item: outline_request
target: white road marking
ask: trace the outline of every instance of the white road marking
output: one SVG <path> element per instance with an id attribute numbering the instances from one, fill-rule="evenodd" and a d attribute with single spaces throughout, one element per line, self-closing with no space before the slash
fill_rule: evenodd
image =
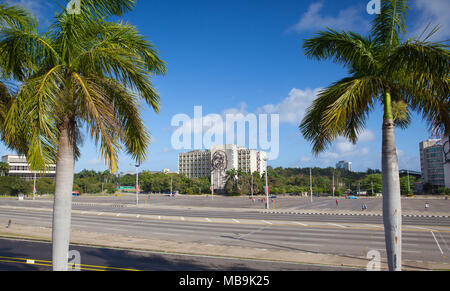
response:
<path id="1" fill-rule="evenodd" d="M 431 233 L 440 251 L 442 255 L 444 254 L 438 242 L 438 241 L 435 236 L 432 230 Z"/>
<path id="2" fill-rule="evenodd" d="M 206 221 L 210 222 L 212 221 L 208 218 L 205 218 Z"/>
<path id="3" fill-rule="evenodd" d="M 35 260 L 33 260 L 27 259 L 26 262 L 28 264 L 35 264 Z"/>
<path id="4" fill-rule="evenodd" d="M 262 220 L 263 223 L 264 221 L 264 223 L 272 225 L 272 223 L 267 221 Z"/>
<path id="5" fill-rule="evenodd" d="M 136 215 L 136 218 L 139 218 L 140 216 L 141 215 Z"/>
<path id="6" fill-rule="evenodd" d="M 183 221 L 186 219 L 183 217 L 179 218 Z"/>
<path id="7" fill-rule="evenodd" d="M 102 212 L 98 214 L 98 216 L 102 215 L 104 212 Z"/>
<path id="8" fill-rule="evenodd" d="M 409 228 L 413 228 L 417 229 L 426 230 L 431 232 L 435 231 L 435 230 L 427 228 L 412 226 L 408 226 Z"/>
<path id="9" fill-rule="evenodd" d="M 115 216 L 119 217 L 121 214 L 122 213 L 119 213 Z"/>
<path id="10" fill-rule="evenodd" d="M 308 226 L 309 225 L 302 223 L 298 222 L 294 222 L 292 223 L 304 226 Z"/>
<path id="11" fill-rule="evenodd" d="M 337 224 L 331 223 L 327 223 L 328 225 L 335 226 L 343 228 L 347 228 L 347 226 Z"/>
<path id="12" fill-rule="evenodd" d="M 365 224 L 367 226 L 372 227 L 379 228 L 383 229 L 385 227 L 375 225 Z"/>
<path id="13" fill-rule="evenodd" d="M 231 220 L 235 221 L 233 222 L 240 223 L 238 220 L 234 219 Z"/>

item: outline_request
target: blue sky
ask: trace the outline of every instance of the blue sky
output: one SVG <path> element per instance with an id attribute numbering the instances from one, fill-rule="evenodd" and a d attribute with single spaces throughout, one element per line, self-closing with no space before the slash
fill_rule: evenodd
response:
<path id="1" fill-rule="evenodd" d="M 302 49 L 302 41 L 327 26 L 367 34 L 373 17 L 366 12 L 367 0 L 348 0 L 344 1 L 324 0 L 314 1 L 236 0 L 138 0 L 137 9 L 121 19 L 134 25 L 158 47 L 162 59 L 167 62 L 168 74 L 163 77 L 156 77 L 153 82 L 161 97 L 161 112 L 159 116 L 147 108 L 143 111 L 144 120 L 152 135 L 153 141 L 149 149 L 149 158 L 143 165 L 143 169 L 156 171 L 166 168 L 177 170 L 177 151 L 172 148 L 171 137 L 175 128 L 171 126 L 171 120 L 174 115 L 182 113 L 193 117 L 195 106 L 203 106 L 203 115 L 230 112 L 253 113 L 280 113 L 280 155 L 276 160 L 270 161 L 268 165 L 285 167 L 334 166 L 338 160 L 352 160 L 354 169 L 364 171 L 368 168 L 381 168 L 381 111 L 379 107 L 372 112 L 365 131 L 356 146 L 340 139 L 326 152 L 317 157 L 312 155 L 310 144 L 301 137 L 298 126 L 306 108 L 313 101 L 318 90 L 346 76 L 346 70 L 340 66 L 327 62 L 318 62 L 305 58 Z M 446 0 L 411 0 L 408 27 L 411 35 L 419 33 L 426 23 L 441 24 L 442 28 L 436 38 L 448 39 L 450 26 L 447 14 L 450 8 L 450 2 Z M 400 167 L 420 170 L 419 142 L 429 137 L 428 127 L 417 115 L 408 130 L 397 130 L 397 143 Z M 43 27 L 51 22 L 52 16 L 56 10 L 52 0 L 18 0 L 10 2 L 26 6 L 37 15 Z M 106 166 L 99 158 L 98 150 L 86 136 L 81 158 L 76 165 L 77 172 L 83 169 L 105 170 Z M 119 172 L 133 170 L 133 161 L 123 153 L 119 162 Z M 5 154 L 10 152 L 2 145 L 0 151 Z"/>

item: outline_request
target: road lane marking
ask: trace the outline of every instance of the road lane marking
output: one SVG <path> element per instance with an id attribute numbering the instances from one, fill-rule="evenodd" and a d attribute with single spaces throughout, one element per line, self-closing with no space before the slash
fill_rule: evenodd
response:
<path id="1" fill-rule="evenodd" d="M 231 220 L 235 221 L 233 222 L 240 223 L 238 220 L 234 219 Z"/>
<path id="2" fill-rule="evenodd" d="M 385 227 L 375 225 L 365 224 L 367 226 L 372 227 L 379 228 L 383 229 Z"/>
<path id="3" fill-rule="evenodd" d="M 205 218 L 206 221 L 210 222 L 212 221 L 208 218 Z"/>
<path id="4" fill-rule="evenodd" d="M 431 233 L 440 251 L 442 255 L 444 254 L 438 242 L 438 241 L 435 236 L 432 230 Z"/>
<path id="5" fill-rule="evenodd" d="M 263 223 L 264 221 L 264 223 L 272 225 L 273 223 L 266 221 L 262 220 Z"/>
<path id="6" fill-rule="evenodd" d="M 36 260 L 20 258 L 10 257 L 4 257 L 0 256 L 0 262 L 16 263 L 23 264 L 29 264 L 52 267 L 52 263 L 51 261 L 41 260 Z M 112 270 L 129 271 L 140 271 L 136 269 L 121 268 L 102 266 L 91 265 L 75 264 L 76 267 L 80 267 L 80 270 L 102 271 Z M 70 264 L 71 267 L 74 264 Z"/>
<path id="7" fill-rule="evenodd" d="M 343 228 L 347 228 L 348 227 L 343 225 L 331 223 L 327 223 L 328 225 L 335 226 Z"/>
<path id="8" fill-rule="evenodd" d="M 241 234 L 238 238 L 237 236 L 237 239 L 241 239 L 245 237 L 249 236 L 253 234 L 255 234 L 271 227 L 272 226 L 268 225 L 258 229 L 246 234 L 242 235 Z"/>
<path id="9" fill-rule="evenodd" d="M 304 226 L 308 226 L 308 225 L 303 223 L 297 222 L 292 222 L 295 224 Z"/>
<path id="10" fill-rule="evenodd" d="M 105 212 L 102 212 L 97 215 L 99 216 L 103 215 L 103 213 Z"/>

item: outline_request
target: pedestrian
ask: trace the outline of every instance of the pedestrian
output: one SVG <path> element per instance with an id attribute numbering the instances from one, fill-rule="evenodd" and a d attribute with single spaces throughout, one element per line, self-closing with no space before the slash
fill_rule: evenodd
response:
<path id="1" fill-rule="evenodd" d="M 426 210 L 428 210 L 429 206 L 429 204 L 430 203 L 426 202 L 425 207 Z"/>
<path id="2" fill-rule="evenodd" d="M 339 202 L 340 201 L 336 200 L 336 207 L 338 207 Z"/>
<path id="3" fill-rule="evenodd" d="M 368 205 L 364 204 L 363 209 L 363 211 L 367 210 L 367 206 Z"/>

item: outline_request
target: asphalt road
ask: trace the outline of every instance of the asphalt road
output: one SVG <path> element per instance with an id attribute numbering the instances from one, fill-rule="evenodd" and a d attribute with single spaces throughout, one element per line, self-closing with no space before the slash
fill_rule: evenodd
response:
<path id="1" fill-rule="evenodd" d="M 242 198 L 214 197 L 215 201 L 206 197 L 178 197 L 174 199 L 163 196 L 154 196 L 150 201 L 150 207 L 136 207 L 132 196 L 110 198 L 100 197 L 78 197 L 73 200 L 72 229 L 83 231 L 188 243 L 202 243 L 211 248 L 218 246 L 236 246 L 249 247 L 265 251 L 280 250 L 326 254 L 353 257 L 365 257 L 368 250 L 378 250 L 385 257 L 384 229 L 381 216 L 353 215 L 328 215 L 263 213 L 261 209 L 251 209 L 262 206 Z M 403 259 L 418 262 L 438 262 L 450 265 L 450 219 L 446 217 L 414 217 L 404 216 L 403 221 Z M 10 218 L 14 224 L 30 225 L 51 228 L 53 200 L 21 201 L 10 199 L 0 199 L 0 227 L 6 226 Z M 307 200 L 285 198 L 281 200 L 289 208 L 293 207 L 319 209 L 332 207 L 335 201 L 328 199 L 317 199 L 311 204 Z M 339 207 L 350 210 L 357 207 L 362 201 L 341 200 Z M 431 202 L 435 208 L 448 210 L 448 201 L 435 200 Z M 123 262 L 108 264 L 94 261 L 92 265 L 130 267 Z M 423 201 L 407 200 L 406 208 L 418 208 Z M 368 204 L 375 208 L 380 199 L 367 199 Z M 234 209 L 233 206 L 244 204 L 251 207 Z M 214 207 L 213 203 L 224 204 L 222 208 Z M 205 263 L 204 267 L 210 270 L 211 266 Z M 145 205 L 145 199 L 141 199 L 141 206 Z M 15 255 L 6 253 L 4 257 Z M 203 257 L 199 262 L 205 262 Z"/>
<path id="2" fill-rule="evenodd" d="M 373 224 L 383 224 L 382 216 L 370 216 L 361 211 L 355 211 L 356 215 L 338 215 L 332 214 L 328 215 L 310 214 L 264 213 L 262 209 L 258 210 L 250 209 L 242 209 L 239 211 L 231 211 L 227 209 L 221 209 L 217 208 L 213 209 L 201 208 L 201 207 L 189 209 L 189 207 L 179 208 L 164 208 L 162 204 L 160 209 L 158 205 L 147 207 L 137 208 L 133 205 L 116 203 L 110 200 L 101 200 L 101 203 L 82 200 L 74 200 L 73 206 L 73 210 L 101 212 L 106 213 L 115 213 L 144 215 L 167 216 L 185 217 L 214 218 L 242 219 L 294 221 L 311 221 L 337 223 L 351 223 L 355 222 Z M 403 216 L 403 225 L 426 226 L 445 226 L 450 227 L 450 217 L 441 217 Z M 9 199 L 8 200 L 0 199 L 0 206 L 27 207 L 46 209 L 51 209 L 53 206 L 53 202 L 49 200 L 39 201 L 20 201 Z M 340 206 L 342 210 L 345 206 Z M 108 206 L 106 201 L 110 202 Z M 424 215 L 428 214 L 423 212 Z"/>
<path id="3" fill-rule="evenodd" d="M 87 212 L 82 211 L 72 214 L 72 228 L 83 231 L 114 234 L 126 236 L 148 238 L 182 242 L 190 242 L 207 244 L 212 248 L 217 245 L 250 247 L 269 251 L 273 249 L 338 255 L 353 257 L 364 257 L 368 250 L 379 250 L 381 254 L 385 256 L 384 230 L 382 225 L 369 223 L 357 219 L 350 223 L 338 221 L 322 222 L 314 221 L 314 219 L 289 221 L 263 220 L 221 219 L 213 218 L 192 219 L 185 217 L 157 217 L 145 218 L 139 214 L 127 215 L 123 213 L 105 213 Z M 426 226 L 403 226 L 403 260 L 420 261 L 432 261 L 450 264 L 450 231 L 449 227 Z M 9 218 L 13 223 L 46 227 L 51 227 L 51 211 L 23 209 L 10 209 L 0 208 L 0 225 L 6 225 Z"/>
<path id="4" fill-rule="evenodd" d="M 83 271 L 306 271 L 336 271 L 357 270 L 357 269 L 345 267 L 331 267 L 315 265 L 273 262 L 253 260 L 243 260 L 222 258 L 201 256 L 193 256 L 174 254 L 164 254 L 152 252 L 140 252 L 116 249 L 98 248 L 74 245 L 71 245 L 69 250 L 78 252 L 79 256 L 78 264 L 73 267 Z M 21 240 L 0 239 L 0 271 L 51 271 L 51 244 L 40 242 Z M 71 259 L 75 261 L 75 255 Z"/>

